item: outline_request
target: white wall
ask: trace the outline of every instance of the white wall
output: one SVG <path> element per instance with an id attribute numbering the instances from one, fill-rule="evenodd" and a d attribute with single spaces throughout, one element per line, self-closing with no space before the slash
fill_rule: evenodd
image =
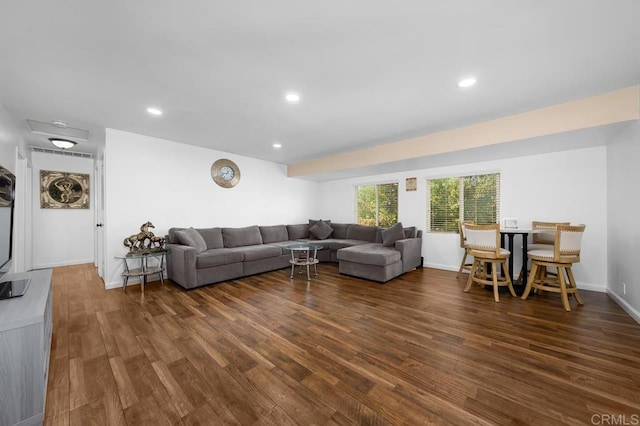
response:
<path id="1" fill-rule="evenodd" d="M 608 245 L 609 249 L 608 268 L 608 291 L 617 302 L 640 323 L 640 280 L 637 274 L 638 255 L 640 251 L 640 231 L 637 225 L 640 208 L 640 195 L 636 187 L 640 181 L 640 167 L 638 161 L 640 157 L 640 122 L 634 122 L 612 141 L 607 148 L 608 172 L 607 180 L 608 184 Z M 626 283 L 626 295 L 622 284 Z"/>
<path id="2" fill-rule="evenodd" d="M 47 170 L 90 174 L 90 191 L 94 192 L 93 171 L 93 160 L 59 155 L 39 153 L 33 152 L 32 156 L 33 172 L 32 210 L 33 224 L 33 269 L 94 262 L 94 210 L 93 201 L 91 197 L 90 209 L 40 209 L 40 170 Z"/>
<path id="3" fill-rule="evenodd" d="M 607 280 L 607 257 L 606 146 L 593 148 L 444 167 L 327 182 L 320 184 L 318 216 L 331 219 L 336 222 L 351 222 L 355 221 L 354 186 L 358 184 L 394 181 L 399 181 L 399 220 L 406 226 L 416 226 L 424 231 L 427 223 L 426 179 L 491 172 L 501 172 L 501 217 L 512 217 L 518 219 L 520 226 L 529 227 L 532 220 L 549 221 L 569 221 L 576 224 L 583 223 L 587 225 L 582 248 L 582 262 L 573 268 L 579 287 L 605 292 Z M 457 270 L 462 255 L 457 234 L 425 234 L 423 236 L 423 253 L 425 265 L 443 269 Z M 406 177 L 418 177 L 418 191 L 405 192 L 405 181 Z M 521 263 L 520 244 L 519 237 L 516 237 L 515 270 L 519 270 Z"/>
<path id="4" fill-rule="evenodd" d="M 106 198 L 105 203 L 106 265 L 105 281 L 108 288 L 122 285 L 121 273 L 122 265 L 114 256 L 126 254 L 127 250 L 123 245 L 123 239 L 138 232 L 141 224 L 150 221 L 157 227 L 151 231 L 158 236 L 165 235 L 170 227 L 236 227 L 254 225 L 269 225 L 307 222 L 309 218 L 316 216 L 317 183 L 286 177 L 285 166 L 274 163 L 203 148 L 111 129 L 107 129 L 105 155 Z M 210 174 L 211 165 L 219 158 L 229 158 L 239 166 L 241 173 L 240 183 L 234 188 L 225 190 L 214 183 Z"/>

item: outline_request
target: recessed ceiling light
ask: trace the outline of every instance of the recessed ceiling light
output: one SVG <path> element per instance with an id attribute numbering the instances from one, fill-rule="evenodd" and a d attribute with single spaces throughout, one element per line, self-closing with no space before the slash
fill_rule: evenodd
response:
<path id="1" fill-rule="evenodd" d="M 295 103 L 299 102 L 300 98 L 300 95 L 296 93 L 292 92 L 290 92 L 285 95 L 285 99 L 289 102 L 291 103 Z"/>
<path id="2" fill-rule="evenodd" d="M 54 120 L 50 123 L 54 126 L 60 128 L 64 128 L 68 127 L 68 124 L 65 122 L 61 120 Z"/>
<path id="3" fill-rule="evenodd" d="M 68 149 L 74 147 L 77 143 L 77 142 L 70 140 L 66 139 L 54 138 L 49 138 L 48 140 L 55 146 L 58 148 L 63 149 Z"/>
<path id="4" fill-rule="evenodd" d="M 279 143 L 275 143 L 271 146 L 275 149 L 280 149 L 282 146 L 283 145 Z"/>
<path id="5" fill-rule="evenodd" d="M 147 112 L 153 115 L 160 116 L 158 115 L 162 115 L 162 111 L 160 109 L 153 107 L 149 107 L 148 109 L 147 107 Z"/>
<path id="6" fill-rule="evenodd" d="M 475 85 L 477 80 L 473 77 L 469 77 L 461 80 L 458 83 L 458 87 L 463 88 L 471 87 L 471 86 Z"/>

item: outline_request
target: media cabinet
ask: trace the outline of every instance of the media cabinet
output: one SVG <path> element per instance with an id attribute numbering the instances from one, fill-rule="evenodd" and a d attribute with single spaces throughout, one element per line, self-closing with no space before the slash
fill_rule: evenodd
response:
<path id="1" fill-rule="evenodd" d="M 0 300 L 0 425 L 38 425 L 43 424 L 52 334 L 52 297 L 51 270 L 47 269 L 8 275 L 3 280 L 32 279 L 24 296 Z"/>

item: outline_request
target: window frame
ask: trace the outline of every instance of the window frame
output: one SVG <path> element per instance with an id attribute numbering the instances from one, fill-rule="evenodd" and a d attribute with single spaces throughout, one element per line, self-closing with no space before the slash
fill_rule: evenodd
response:
<path id="1" fill-rule="evenodd" d="M 502 174 L 501 170 L 494 170 L 485 170 L 464 172 L 455 174 L 437 175 L 429 176 L 425 177 L 426 221 L 426 232 L 436 234 L 456 234 L 459 232 L 457 226 L 454 231 L 438 231 L 432 230 L 431 223 L 431 190 L 430 181 L 433 180 L 454 178 L 458 178 L 458 189 L 460 204 L 459 203 L 458 221 L 464 221 L 464 186 L 460 184 L 463 183 L 465 178 L 469 177 L 485 175 L 498 175 L 497 183 L 496 200 L 497 200 L 496 223 L 501 223 L 501 210 Z"/>
<path id="2" fill-rule="evenodd" d="M 375 226 L 379 226 L 379 207 L 378 186 L 382 185 L 386 185 L 395 184 L 397 188 L 397 201 L 396 199 L 397 206 L 396 210 L 397 220 L 398 222 L 400 215 L 400 180 L 389 180 L 370 182 L 353 183 L 354 205 L 354 223 L 358 224 L 358 188 L 364 186 L 376 186 L 376 211 Z"/>

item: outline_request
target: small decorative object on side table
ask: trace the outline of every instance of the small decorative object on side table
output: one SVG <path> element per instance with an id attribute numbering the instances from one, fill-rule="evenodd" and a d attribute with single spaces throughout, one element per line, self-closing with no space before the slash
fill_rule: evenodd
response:
<path id="1" fill-rule="evenodd" d="M 162 285 L 164 285 L 163 275 L 165 270 L 165 260 L 166 250 L 161 251 L 142 253 L 130 253 L 124 256 L 117 256 L 116 259 L 122 259 L 124 269 L 122 273 L 123 279 L 123 287 L 125 292 L 130 277 L 137 277 L 140 279 L 141 291 L 144 295 L 144 288 L 147 283 L 147 276 L 158 274 Z M 139 267 L 130 268 L 128 262 L 132 260 L 139 262 Z M 148 260 L 153 258 L 155 261 L 155 265 L 149 265 Z"/>
<path id="2" fill-rule="evenodd" d="M 140 232 L 125 238 L 123 242 L 124 246 L 129 248 L 129 254 L 137 254 L 157 252 L 163 252 L 165 251 L 164 247 L 165 241 L 163 237 L 157 237 L 148 228 L 156 228 L 151 222 L 143 223 L 140 228 Z"/>

